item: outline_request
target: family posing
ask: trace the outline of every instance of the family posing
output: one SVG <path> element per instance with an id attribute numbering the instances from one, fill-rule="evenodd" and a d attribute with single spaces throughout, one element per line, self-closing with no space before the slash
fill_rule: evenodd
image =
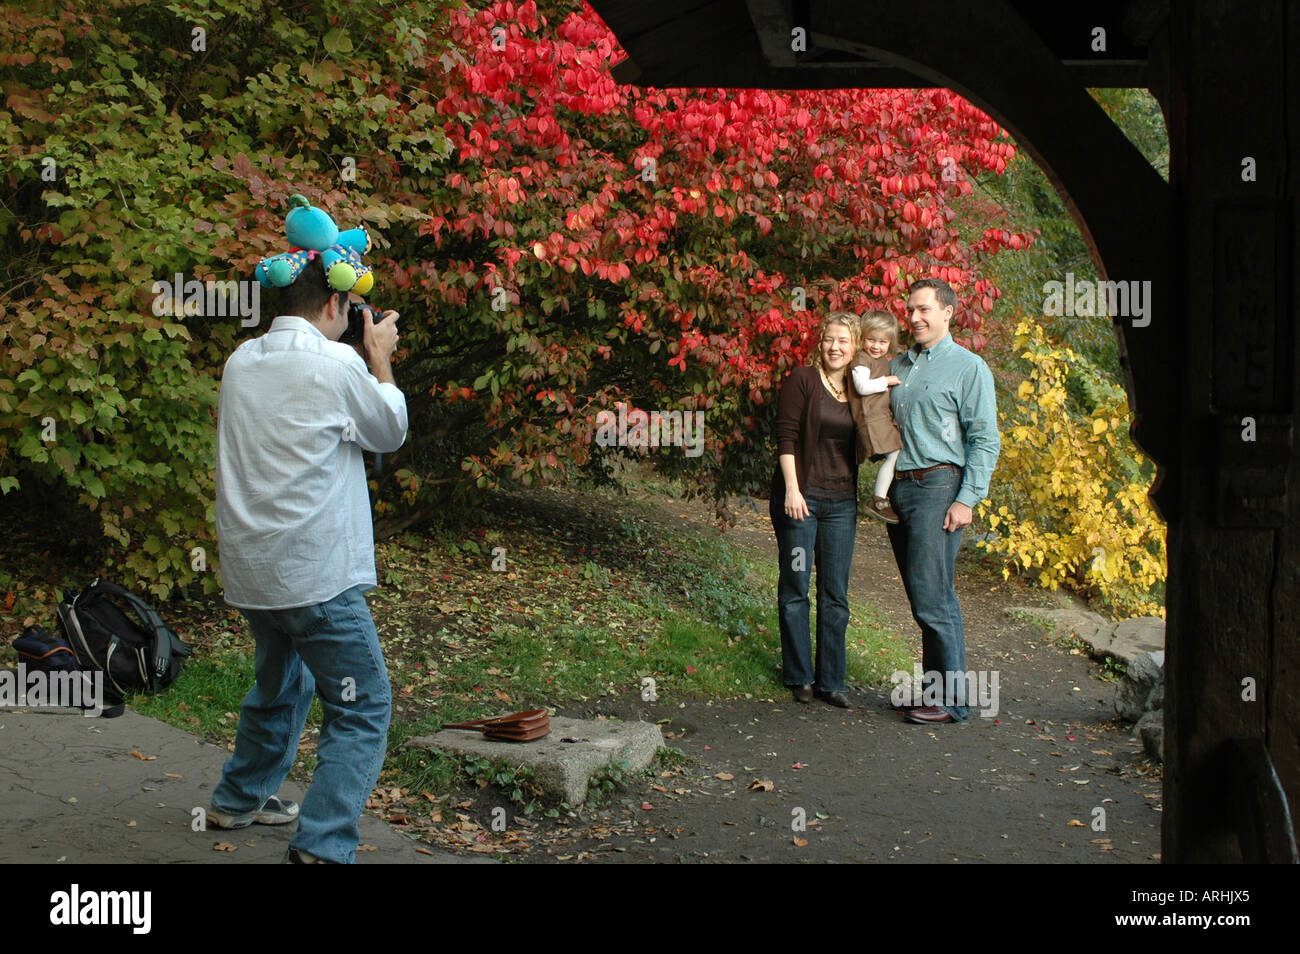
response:
<path id="1" fill-rule="evenodd" d="M 914 345 L 902 352 L 896 319 L 884 312 L 871 312 L 862 319 L 845 312 L 832 313 L 823 323 L 811 363 L 792 372 L 781 387 L 776 431 L 778 462 L 771 489 L 770 512 L 780 551 L 778 598 L 784 680 L 798 702 L 811 702 L 815 696 L 832 705 L 847 707 L 845 634 L 849 618 L 848 589 L 856 532 L 858 467 L 864 459 L 884 458 L 867 511 L 885 523 L 914 618 L 921 629 L 927 700 L 936 690 L 943 706 L 902 706 L 904 718 L 920 723 L 966 721 L 970 714 L 961 679 L 944 678 L 944 673 L 965 673 L 965 645 L 961 614 L 954 586 L 955 564 L 963 530 L 971 521 L 973 508 L 987 493 L 1000 448 L 992 374 L 982 359 L 954 342 L 948 330 L 956 305 L 955 293 L 944 281 L 928 278 L 911 285 L 906 310 Z M 816 662 L 812 659 L 809 588 L 813 566 L 817 569 Z"/>

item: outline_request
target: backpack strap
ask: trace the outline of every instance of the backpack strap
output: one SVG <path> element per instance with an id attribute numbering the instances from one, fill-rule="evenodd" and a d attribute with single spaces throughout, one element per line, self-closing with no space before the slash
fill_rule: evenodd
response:
<path id="1" fill-rule="evenodd" d="M 160 682 L 170 667 L 173 655 L 190 656 L 191 651 L 164 622 L 150 605 L 125 588 L 106 580 L 96 579 L 90 586 L 119 598 L 134 610 L 147 631 L 153 634 L 153 650 L 147 673 L 150 691 L 157 691 Z"/>

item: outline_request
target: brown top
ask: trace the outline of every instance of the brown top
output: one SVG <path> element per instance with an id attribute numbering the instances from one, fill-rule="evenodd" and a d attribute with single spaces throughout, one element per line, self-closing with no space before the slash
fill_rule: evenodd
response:
<path id="1" fill-rule="evenodd" d="M 806 496 L 809 492 L 812 476 L 816 475 L 823 482 L 836 476 L 815 464 L 822 442 L 824 395 L 834 406 L 831 410 L 847 418 L 850 428 L 846 433 L 828 420 L 830 451 L 842 457 L 852 493 L 843 499 L 856 498 L 857 459 L 854 450 L 854 433 L 848 402 L 837 402 L 823 384 L 817 367 L 803 366 L 793 370 L 782 385 L 778 401 L 778 413 L 775 429 L 778 456 L 789 453 L 794 456 L 798 489 Z M 783 499 L 786 491 L 784 478 L 778 460 L 771 488 L 773 499 Z M 812 496 L 828 497 L 824 490 Z"/>
<path id="2" fill-rule="evenodd" d="M 819 438 L 811 469 L 806 475 L 807 487 L 803 491 L 806 495 L 828 500 L 843 500 L 856 499 L 855 422 L 850 409 L 850 402 L 838 402 L 826 388 L 822 387 L 822 405 Z"/>

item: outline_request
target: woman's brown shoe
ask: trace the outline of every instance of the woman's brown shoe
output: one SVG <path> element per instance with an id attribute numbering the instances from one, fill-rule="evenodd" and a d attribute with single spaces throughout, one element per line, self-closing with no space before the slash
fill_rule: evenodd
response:
<path id="1" fill-rule="evenodd" d="M 868 505 L 867 510 L 869 514 L 878 518 L 889 524 L 897 524 L 901 522 L 893 509 L 888 499 L 883 497 L 873 497 L 872 502 Z"/>

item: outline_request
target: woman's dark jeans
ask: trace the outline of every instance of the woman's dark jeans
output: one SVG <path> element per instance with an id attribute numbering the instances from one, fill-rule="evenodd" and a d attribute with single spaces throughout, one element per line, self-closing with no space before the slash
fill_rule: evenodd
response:
<path id="1" fill-rule="evenodd" d="M 784 498 L 770 500 L 770 514 L 778 541 L 780 568 L 778 599 L 784 682 L 787 686 L 813 685 L 821 691 L 844 691 L 846 675 L 846 630 L 849 619 L 848 586 L 856 536 L 857 500 L 829 501 L 809 496 L 805 498 L 810 515 L 797 521 L 784 514 Z M 809 588 L 813 566 L 817 571 L 817 649 L 815 674 L 811 656 Z"/>

